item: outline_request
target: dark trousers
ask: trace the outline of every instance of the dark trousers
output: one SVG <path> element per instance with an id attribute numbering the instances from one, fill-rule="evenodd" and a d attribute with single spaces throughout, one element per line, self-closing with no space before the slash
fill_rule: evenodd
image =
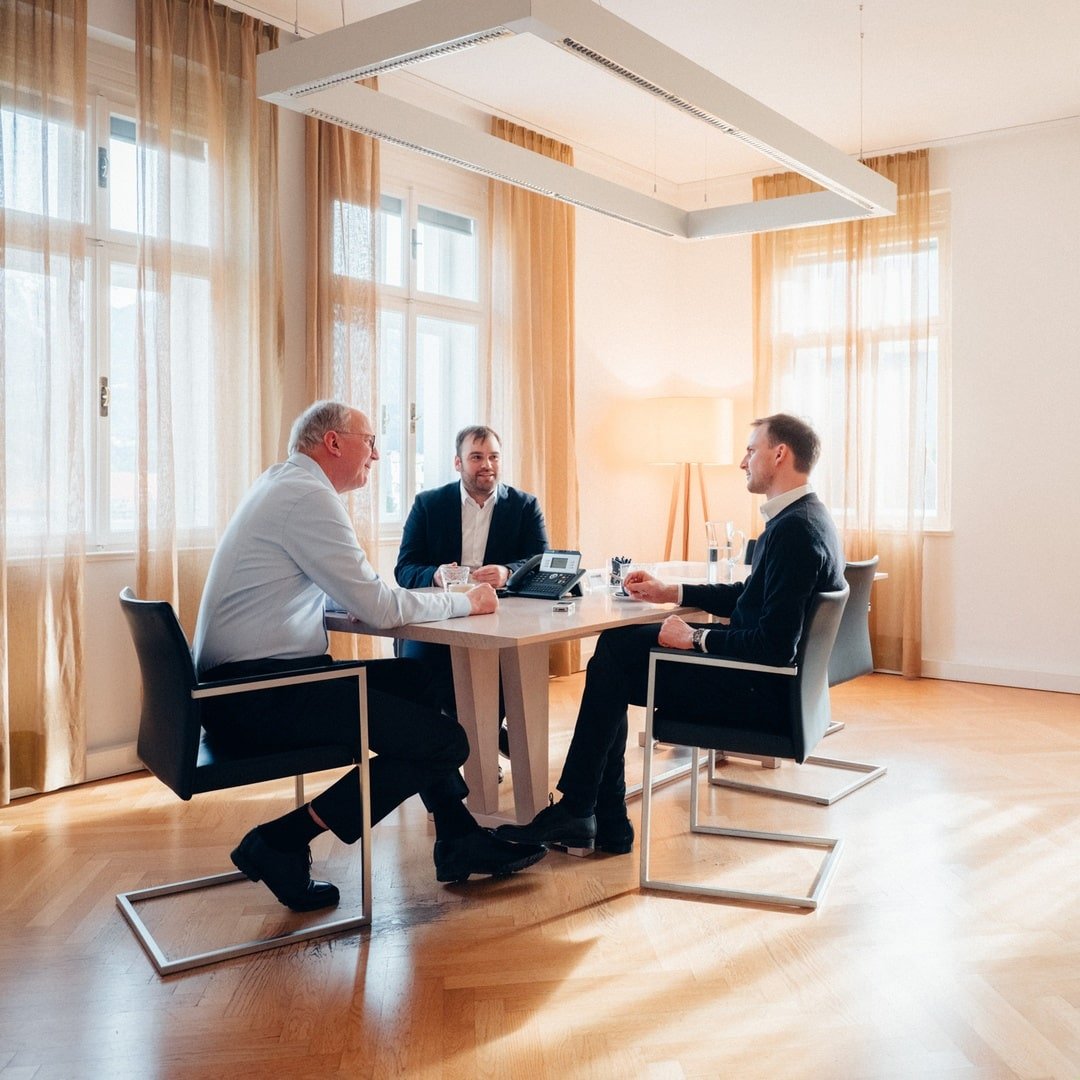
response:
<path id="1" fill-rule="evenodd" d="M 424 663 L 431 678 L 431 688 L 442 708 L 453 716 L 457 717 L 457 710 L 450 649 L 445 645 L 407 640 L 395 640 L 395 655 Z M 504 699 L 500 680 L 499 718 L 505 717 Z"/>
<path id="2" fill-rule="evenodd" d="M 453 718 L 442 714 L 423 666 L 410 660 L 370 660 L 365 666 L 367 680 L 369 744 L 375 756 L 370 763 L 370 799 L 373 825 L 412 795 L 418 792 L 429 811 L 450 801 L 458 803 L 469 791 L 458 770 L 470 753 L 466 734 Z M 344 679 L 249 693 L 226 701 L 212 697 L 204 702 L 203 723 L 210 744 L 229 752 L 276 751 L 326 743 L 358 744 L 358 699 L 355 681 Z M 322 821 L 342 840 L 350 844 L 360 837 L 362 822 L 357 769 L 352 770 L 311 802 Z M 328 655 L 294 660 L 264 660 L 225 664 L 202 674 L 208 680 L 293 670 L 332 663 Z"/>
<path id="3" fill-rule="evenodd" d="M 660 625 L 622 627 L 602 632 L 587 670 L 585 686 L 572 739 L 557 789 L 585 805 L 593 805 L 598 816 L 621 816 L 625 798 L 625 750 L 627 738 L 627 705 L 646 705 L 649 650 L 657 645 Z M 776 695 L 783 690 L 750 674 L 726 669 L 670 664 L 659 667 L 655 696 L 657 708 L 677 712 L 688 718 L 702 716 L 706 708 L 714 717 L 725 714 L 739 717 L 748 726 L 769 727 Z"/>

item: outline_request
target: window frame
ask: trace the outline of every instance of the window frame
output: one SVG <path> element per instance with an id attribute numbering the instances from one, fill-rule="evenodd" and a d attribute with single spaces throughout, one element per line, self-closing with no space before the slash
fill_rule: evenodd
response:
<path id="1" fill-rule="evenodd" d="M 417 343 L 419 322 L 426 317 L 474 327 L 476 333 L 477 401 L 480 408 L 487 396 L 485 365 L 490 336 L 490 288 L 488 227 L 488 181 L 480 177 L 388 147 L 381 148 L 381 195 L 400 200 L 403 208 L 402 250 L 403 282 L 400 286 L 377 280 L 376 305 L 380 322 L 384 312 L 400 314 L 404 321 L 403 341 L 404 391 L 400 422 L 404 439 L 400 518 L 387 520 L 381 509 L 379 516 L 379 538 L 381 543 L 398 543 L 417 491 L 416 463 L 419 428 L 423 418 L 416 415 L 419 400 Z M 421 205 L 472 219 L 476 229 L 476 300 L 468 300 L 421 290 L 418 283 L 418 264 L 414 231 L 418 226 Z M 381 438 L 389 429 L 390 418 L 380 396 L 376 428 Z M 447 461 L 455 454 L 452 444 L 444 449 Z M 380 374 L 383 363 L 381 339 L 378 346 Z M 481 416 L 473 422 L 486 422 Z"/>
<path id="2" fill-rule="evenodd" d="M 134 95 L 96 89 L 89 93 L 91 144 L 89 150 L 87 183 L 90 187 L 88 205 L 92 208 L 87 239 L 92 269 L 88 310 L 92 312 L 91 341 L 91 400 L 89 406 L 87 430 L 89 443 L 88 548 L 100 552 L 132 551 L 135 543 L 135 529 L 129 533 L 112 529 L 113 458 L 111 445 L 112 425 L 112 408 L 106 416 L 101 411 L 102 380 L 107 380 L 108 392 L 112 392 L 112 326 L 110 297 L 112 270 L 117 264 L 137 271 L 138 249 L 137 234 L 114 228 L 111 221 L 110 182 L 102 185 L 97 178 L 100 149 L 110 150 L 111 118 L 115 113 L 135 122 L 136 106 Z M 112 178 L 112 159 L 110 151 L 108 178 Z"/>

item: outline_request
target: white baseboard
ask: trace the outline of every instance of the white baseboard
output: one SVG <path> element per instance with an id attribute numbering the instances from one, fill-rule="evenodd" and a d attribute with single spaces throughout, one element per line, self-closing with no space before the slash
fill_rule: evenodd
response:
<path id="1" fill-rule="evenodd" d="M 86 765 L 86 781 L 92 781 L 143 770 L 145 768 L 138 759 L 135 741 L 102 748 L 88 750 Z"/>
<path id="2" fill-rule="evenodd" d="M 947 681 L 967 682 L 1073 694 L 1080 694 L 1080 675 L 1019 669 L 1007 669 L 977 665 L 969 665 L 923 659 L 922 676 Z M 581 661 L 583 669 L 591 657 L 595 648 L 596 638 L 582 639 Z"/>
<path id="3" fill-rule="evenodd" d="M 953 681 L 977 683 L 1065 693 L 1080 694 L 1080 675 L 1017 669 L 1007 669 L 929 660 L 923 659 L 921 672 L 924 677 Z"/>

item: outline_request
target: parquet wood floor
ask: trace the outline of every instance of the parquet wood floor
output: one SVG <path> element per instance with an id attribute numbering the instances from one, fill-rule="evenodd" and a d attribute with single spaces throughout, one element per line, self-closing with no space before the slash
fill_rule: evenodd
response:
<path id="1" fill-rule="evenodd" d="M 17 802 L 0 811 L 0 1076 L 5 1080 L 238 1077 L 603 1078 L 711 1077 L 870 1080 L 1076 1080 L 1080 1075 L 1080 813 L 1080 698 L 1058 694 L 872 675 L 834 691 L 834 711 L 849 727 L 827 741 L 828 754 L 888 764 L 887 777 L 827 809 L 712 788 L 706 796 L 714 814 L 744 827 L 842 835 L 847 845 L 823 909 L 800 915 L 638 891 L 638 857 L 549 858 L 512 880 L 447 887 L 434 883 L 431 826 L 416 799 L 375 829 L 374 926 L 361 935 L 281 950 L 159 980 L 113 904 L 116 891 L 224 868 L 229 848 L 247 828 L 290 807 L 291 782 L 180 802 L 150 776 L 135 775 Z M 242 882 L 210 900 L 173 898 L 154 916 L 170 941 L 205 940 L 290 919 L 261 887 Z M 721 841 L 683 838 L 685 783 L 658 796 L 656 825 L 662 857 L 739 875 L 802 875 L 805 869 L 724 852 Z M 553 683 L 552 779 L 556 778 L 581 687 L 580 676 Z M 355 862 L 347 848 L 320 838 L 315 866 L 355 897 Z"/>

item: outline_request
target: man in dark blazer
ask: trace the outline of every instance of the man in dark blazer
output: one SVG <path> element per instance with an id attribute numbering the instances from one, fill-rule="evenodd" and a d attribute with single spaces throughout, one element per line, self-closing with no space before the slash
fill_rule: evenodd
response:
<path id="1" fill-rule="evenodd" d="M 446 565 L 470 565 L 472 580 L 502 588 L 512 573 L 532 556 L 548 549 L 549 545 L 543 514 L 535 496 L 500 483 L 501 443 L 497 433 L 490 427 L 478 425 L 465 428 L 457 434 L 454 466 L 461 480 L 418 494 L 406 521 L 395 571 L 397 584 L 410 589 L 443 584 L 441 570 Z M 445 646 L 403 640 L 399 655 L 424 661 L 442 685 L 447 707 L 452 711 L 454 699 L 449 649 Z"/>

